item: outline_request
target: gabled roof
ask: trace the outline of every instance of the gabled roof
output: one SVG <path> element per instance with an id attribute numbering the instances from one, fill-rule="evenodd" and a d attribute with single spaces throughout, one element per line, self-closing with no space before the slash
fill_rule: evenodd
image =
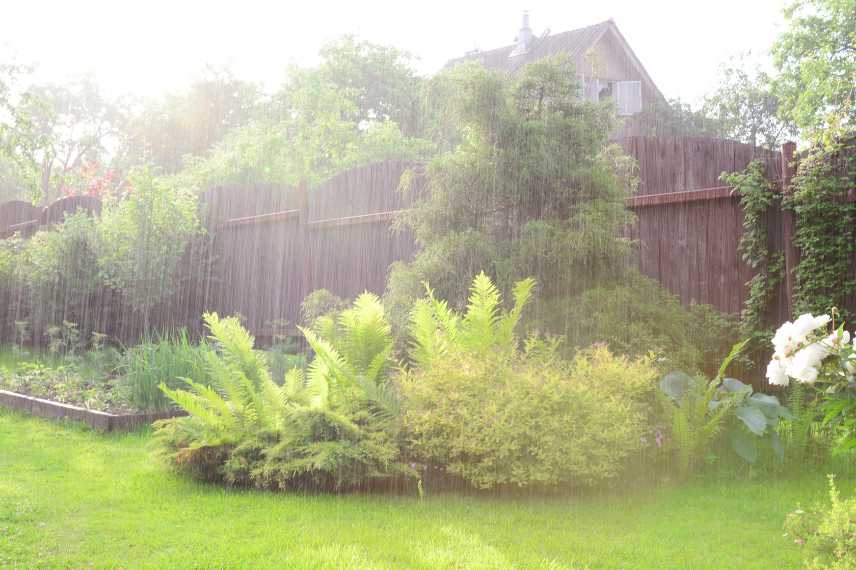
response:
<path id="1" fill-rule="evenodd" d="M 485 68 L 511 72 L 529 63 L 551 56 L 559 54 L 566 54 L 574 58 L 581 56 L 598 41 L 613 23 L 609 20 L 591 26 L 534 39 L 531 46 L 526 53 L 512 57 L 508 57 L 517 45 L 515 44 L 487 51 L 474 52 L 447 62 L 446 67 L 450 67 L 468 61 L 480 61 Z"/>
<path id="2" fill-rule="evenodd" d="M 488 51 L 478 51 L 450 60 L 446 64 L 447 68 L 468 61 L 478 61 L 487 69 L 500 70 L 510 73 L 529 63 L 558 54 L 566 54 L 576 61 L 581 61 L 587 51 L 609 32 L 612 32 L 634 66 L 645 80 L 650 84 L 660 97 L 663 96 L 612 19 L 586 27 L 533 39 L 532 44 L 524 54 L 509 57 L 517 44 L 513 44 Z"/>

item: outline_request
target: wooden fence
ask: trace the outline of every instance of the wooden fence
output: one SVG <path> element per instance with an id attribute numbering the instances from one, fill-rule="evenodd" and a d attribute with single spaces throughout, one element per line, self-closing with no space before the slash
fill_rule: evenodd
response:
<path id="1" fill-rule="evenodd" d="M 297 321 L 300 301 L 306 292 L 323 287 L 343 297 L 353 297 L 365 290 L 382 293 L 391 262 L 410 258 L 417 249 L 409 233 L 391 233 L 391 219 L 409 204 L 396 189 L 402 172 L 413 164 L 383 163 L 345 172 L 316 188 L 256 187 L 219 188 L 202 198 L 209 206 L 208 226 L 216 228 L 221 264 L 216 273 L 224 277 L 216 305 L 222 312 L 239 311 L 256 333 L 267 333 L 275 320 Z M 742 232 L 742 214 L 737 197 L 718 180 L 723 172 L 742 171 L 753 159 L 765 162 L 768 177 L 778 181 L 782 176 L 782 154 L 730 141 L 706 138 L 658 139 L 634 136 L 619 143 L 639 163 L 639 191 L 627 204 L 637 215 L 638 223 L 630 235 L 638 241 L 638 267 L 642 273 L 656 279 L 685 303 L 707 303 L 726 313 L 739 313 L 747 296 L 746 282 L 753 276 L 736 249 Z M 773 249 L 782 250 L 781 212 L 768 215 Z M 788 314 L 785 304 L 774 312 L 776 317 Z"/>
<path id="2" fill-rule="evenodd" d="M 213 273 L 220 279 L 210 306 L 224 313 L 239 312 L 245 317 L 248 327 L 260 336 L 271 336 L 281 330 L 283 321 L 293 324 L 299 321 L 299 306 L 305 294 L 322 287 L 344 298 L 352 298 L 364 291 L 383 293 L 389 266 L 393 261 L 410 259 L 415 251 L 415 242 L 408 231 L 392 232 L 392 223 L 398 211 L 408 208 L 419 192 L 418 186 L 407 198 L 397 190 L 403 171 L 417 165 L 393 161 L 356 168 L 342 173 L 314 188 L 279 186 L 249 186 L 217 188 L 203 195 L 201 200 L 206 225 L 214 234 L 217 265 Z"/>
<path id="3" fill-rule="evenodd" d="M 725 140 L 702 138 L 655 139 L 651 138 L 634 138 L 622 141 L 622 146 L 639 164 L 639 189 L 636 196 L 627 200 L 627 206 L 634 211 L 638 220 L 630 235 L 639 243 L 637 261 L 640 272 L 657 280 L 667 289 L 678 296 L 684 304 L 697 303 L 710 304 L 726 314 L 739 313 L 748 295 L 746 284 L 753 274 L 738 252 L 738 244 L 743 231 L 743 216 L 738 196 L 720 181 L 721 173 L 743 171 L 752 160 L 763 161 L 768 179 L 780 181 L 782 174 L 781 153 Z M 781 252 L 781 212 L 776 210 L 767 215 L 768 233 L 771 237 L 770 248 Z M 777 318 L 787 313 L 783 305 L 774 312 Z M 784 295 L 777 295 L 777 299 L 784 300 Z"/>
<path id="4" fill-rule="evenodd" d="M 420 177 L 413 192 L 405 195 L 397 191 L 403 171 L 419 165 L 392 161 L 351 169 L 313 188 L 278 185 L 251 185 L 215 188 L 200 196 L 203 223 L 213 237 L 213 264 L 204 283 L 189 283 L 182 306 L 189 311 L 210 310 L 243 315 L 249 328 L 260 337 L 283 333 L 283 322 L 298 323 L 300 302 L 308 292 L 322 287 L 349 299 L 366 290 L 382 294 L 391 262 L 412 258 L 417 246 L 408 231 L 392 231 L 393 218 L 423 192 Z M 723 172 L 743 171 L 751 160 L 763 160 L 768 178 L 779 181 L 786 192 L 793 172 L 792 147 L 785 148 L 785 154 L 718 139 L 694 138 L 659 139 L 634 137 L 619 142 L 639 163 L 639 191 L 626 202 L 639 221 L 629 232 L 638 242 L 638 267 L 642 273 L 656 279 L 685 303 L 707 303 L 728 314 L 740 312 L 747 296 L 746 283 L 753 274 L 742 260 L 737 247 L 742 231 L 742 215 L 738 197 L 718 180 Z M 0 237 L 18 231 L 27 235 L 62 218 L 63 213 L 82 208 L 98 211 L 99 205 L 88 198 L 67 198 L 41 211 L 19 201 L 0 205 Z M 790 271 L 796 262 L 790 238 L 794 221 L 776 208 L 766 218 L 770 249 L 785 252 Z M 788 288 L 793 281 L 782 283 L 770 319 L 781 320 L 790 314 Z"/>

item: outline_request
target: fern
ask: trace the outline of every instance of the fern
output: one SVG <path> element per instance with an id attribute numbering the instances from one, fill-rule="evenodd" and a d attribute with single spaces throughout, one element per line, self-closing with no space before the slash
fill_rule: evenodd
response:
<path id="1" fill-rule="evenodd" d="M 834 439 L 833 430 L 822 421 L 817 400 L 809 398 L 804 384 L 794 383 L 788 396 L 787 405 L 792 417 L 782 421 L 779 427 L 779 433 L 789 443 L 789 455 L 796 462 L 801 465 L 808 461 L 821 459 L 823 454 L 832 444 Z"/>
<path id="2" fill-rule="evenodd" d="M 502 296 L 490 279 L 482 272 L 473 280 L 466 312 L 462 315 L 458 315 L 448 307 L 447 303 L 436 299 L 430 287 L 426 284 L 427 297 L 416 302 L 411 313 L 410 340 L 410 353 L 412 360 L 421 368 L 428 368 L 435 362 L 445 358 L 451 350 L 462 351 L 476 356 L 489 357 L 500 355 L 511 357 L 518 352 L 518 344 L 514 332 L 535 287 L 535 282 L 532 278 L 519 281 L 513 289 L 514 305 L 511 310 L 506 312 L 502 310 Z"/>
<path id="3" fill-rule="evenodd" d="M 170 389 L 164 383 L 160 387 L 164 394 L 189 414 L 190 418 L 180 418 L 174 421 L 193 428 L 199 437 L 192 445 L 197 447 L 237 443 L 248 435 L 259 431 L 273 429 L 282 424 L 287 405 L 290 400 L 284 389 L 272 381 L 263 355 L 251 347 L 254 340 L 235 318 L 220 319 L 216 313 L 203 315 L 211 336 L 212 344 L 217 350 L 206 355 L 206 368 L 211 385 L 185 380 L 188 389 Z"/>
<path id="4" fill-rule="evenodd" d="M 500 307 L 502 300 L 501 296 L 497 288 L 482 271 L 475 278 L 471 287 L 469 301 L 466 313 L 463 318 L 462 336 L 461 342 L 473 351 L 485 353 L 495 344 L 497 330 L 500 319 Z"/>
<path id="5" fill-rule="evenodd" d="M 746 344 L 745 341 L 734 345 L 720 366 L 718 372 L 714 379 L 708 382 L 698 378 L 682 377 L 687 378 L 685 391 L 679 399 L 660 391 L 659 398 L 664 412 L 670 420 L 673 444 L 676 451 L 679 477 L 684 478 L 693 473 L 700 463 L 702 454 L 723 430 L 730 415 L 736 404 L 736 400 L 731 397 L 718 398 L 723 379 L 727 368 L 741 352 Z"/>
<path id="6" fill-rule="evenodd" d="M 374 406 L 373 412 L 380 418 L 392 419 L 399 411 L 398 398 L 385 376 L 392 363 L 393 342 L 390 327 L 385 318 L 383 308 L 378 298 L 374 294 L 364 293 L 355 302 L 353 308 L 342 312 L 336 321 L 338 326 L 332 327 L 333 317 L 318 326 L 317 331 L 325 331 L 328 336 L 324 339 L 310 329 L 300 329 L 315 355 L 308 368 L 308 377 L 314 384 L 327 384 L 338 389 L 355 388 Z"/>
<path id="7" fill-rule="evenodd" d="M 207 356 L 206 365 L 210 386 L 187 381 L 185 390 L 160 386 L 165 395 L 191 415 L 158 423 L 158 438 L 175 462 L 196 475 L 211 479 L 221 478 L 231 483 L 280 488 L 352 483 L 361 478 L 410 473 L 399 461 L 394 421 L 399 412 L 398 396 L 387 376 L 393 364 L 391 331 L 378 298 L 368 293 L 360 296 L 349 310 L 317 319 L 313 330 L 301 329 L 315 355 L 305 374 L 301 368 L 288 371 L 281 386 L 274 383 L 264 354 L 253 348 L 254 339 L 235 318 L 219 318 L 215 313 L 204 316 L 215 350 Z"/>

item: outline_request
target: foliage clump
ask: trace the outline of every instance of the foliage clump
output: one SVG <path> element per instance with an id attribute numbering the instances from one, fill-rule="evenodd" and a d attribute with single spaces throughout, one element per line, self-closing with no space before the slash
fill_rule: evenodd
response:
<path id="1" fill-rule="evenodd" d="M 521 344 L 513 333 L 535 285 L 531 279 L 516 283 L 513 293 L 515 304 L 509 312 L 502 311 L 500 292 L 483 273 L 474 280 L 466 313 L 458 314 L 429 290 L 428 298 L 418 301 L 412 312 L 411 333 L 413 340 L 411 357 L 416 366 L 401 377 L 404 406 L 403 421 L 415 456 L 430 464 L 439 465 L 479 488 L 547 486 L 561 484 L 592 485 L 620 473 L 625 458 L 642 447 L 643 436 L 647 431 L 648 404 L 656 375 L 650 360 L 615 357 L 603 346 L 580 352 L 572 362 L 565 362 L 556 354 L 557 340 L 531 336 Z"/>
<path id="2" fill-rule="evenodd" d="M 198 344 L 192 342 L 186 330 L 182 330 L 177 334 L 165 334 L 155 338 L 144 338 L 141 343 L 129 348 L 123 356 L 120 368 L 122 375 L 122 385 L 127 394 L 129 400 L 138 410 L 165 410 L 172 407 L 172 403 L 159 388 L 163 384 L 170 388 L 177 388 L 185 378 L 202 383 L 206 382 L 207 375 L 205 367 L 207 353 L 210 349 L 204 341 Z"/>
<path id="3" fill-rule="evenodd" d="M 836 306 L 847 321 L 854 317 L 846 311 L 847 301 L 856 291 L 856 277 L 851 268 L 856 251 L 856 202 L 847 200 L 848 194 L 856 185 L 856 131 L 838 135 L 827 144 L 817 144 L 804 156 L 800 157 L 798 173 L 793 181 L 794 189 L 784 204 L 796 214 L 795 243 L 801 254 L 796 270 L 795 312 L 823 313 Z"/>
<path id="4" fill-rule="evenodd" d="M 321 317 L 340 312 L 347 306 L 347 302 L 326 289 L 318 289 L 309 293 L 304 299 L 301 304 L 300 311 L 303 324 L 310 327 Z"/>
<path id="5" fill-rule="evenodd" d="M 378 298 L 365 293 L 327 329 L 336 333 L 326 339 L 304 330 L 316 354 L 306 373 L 293 368 L 279 384 L 271 378 L 264 353 L 253 349 L 253 339 L 235 318 L 220 319 L 215 313 L 204 316 L 215 351 L 207 357 L 208 385 L 187 379 L 187 389 L 161 388 L 167 396 L 192 415 L 158 423 L 156 435 L 166 455 L 179 467 L 199 477 L 261 488 L 330 490 L 351 487 L 410 473 L 409 468 L 402 462 L 397 441 L 397 400 L 387 379 L 392 343 Z"/>
<path id="6" fill-rule="evenodd" d="M 842 499 L 834 481 L 834 476 L 829 475 L 829 505 L 818 505 L 804 510 L 799 507 L 787 515 L 784 526 L 785 536 L 806 549 L 806 568 L 818 570 L 847 570 L 856 568 L 856 498 Z"/>
<path id="7" fill-rule="evenodd" d="M 459 309 L 465 302 L 470 281 L 481 270 L 494 276 L 501 291 L 509 292 L 514 282 L 529 275 L 536 277 L 546 298 L 577 293 L 597 283 L 609 282 L 622 273 L 631 242 L 621 237 L 621 230 L 633 219 L 622 202 L 632 188 L 630 161 L 606 142 L 613 120 L 611 104 L 596 104 L 579 99 L 571 62 L 561 57 L 526 65 L 514 78 L 476 66 L 459 65 L 436 78 L 450 95 L 444 106 L 444 116 L 456 125 L 457 145 L 451 150 L 433 159 L 427 166 L 427 191 L 397 223 L 412 230 L 421 250 L 411 263 L 392 266 L 386 294 L 388 306 L 401 325 L 410 306 L 421 294 L 421 282 L 429 281 L 440 296 Z"/>
<path id="8" fill-rule="evenodd" d="M 725 377 L 726 370 L 749 342 L 745 340 L 733 346 L 721 364 L 715 377 L 710 381 L 700 376 L 694 377 L 682 372 L 672 372 L 662 377 L 659 394 L 661 408 L 670 428 L 670 448 L 674 453 L 678 477 L 685 478 L 697 471 L 705 460 L 715 460 L 715 444 L 721 435 L 727 435 L 732 450 L 747 463 L 754 464 L 762 453 L 758 442 L 765 442 L 781 460 L 785 451 L 778 432 L 780 420 L 793 418 L 788 409 L 781 405 L 777 397 L 754 391 L 753 387 L 733 378 Z"/>
<path id="9" fill-rule="evenodd" d="M 527 320 L 530 327 L 562 334 L 566 339 L 560 350 L 565 354 L 598 343 L 605 343 L 613 353 L 624 355 L 632 359 L 652 354 L 656 356 L 658 368 L 664 371 L 678 369 L 714 373 L 720 357 L 738 340 L 733 320 L 708 305 L 694 304 L 684 308 L 678 298 L 664 289 L 659 283 L 636 272 L 629 272 L 620 283 L 595 287 L 567 299 L 559 298 L 535 303 Z"/>
<path id="10" fill-rule="evenodd" d="M 97 227 L 97 245 L 99 268 L 107 284 L 120 292 L 143 322 L 144 330 L 148 331 L 153 311 L 177 292 L 182 274 L 179 268 L 193 239 L 200 231 L 196 198 L 185 189 L 174 187 L 168 180 L 154 177 L 151 173 L 141 171 L 132 180 L 134 190 L 127 198 L 106 204 Z"/>

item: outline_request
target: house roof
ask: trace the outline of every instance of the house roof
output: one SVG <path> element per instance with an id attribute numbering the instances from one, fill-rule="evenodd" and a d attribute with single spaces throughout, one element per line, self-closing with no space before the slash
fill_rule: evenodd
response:
<path id="1" fill-rule="evenodd" d="M 529 63 L 551 56 L 559 54 L 566 54 L 574 58 L 582 55 L 600 39 L 612 23 L 610 20 L 586 27 L 533 39 L 532 45 L 526 53 L 512 57 L 508 57 L 517 45 L 513 44 L 492 50 L 474 52 L 447 62 L 446 67 L 450 67 L 468 61 L 480 61 L 485 68 L 501 70 L 511 72 Z"/>
<path id="2" fill-rule="evenodd" d="M 589 26 L 556 34 L 542 36 L 534 39 L 526 52 L 520 55 L 510 56 L 517 44 L 513 44 L 488 51 L 476 51 L 448 61 L 446 67 L 452 67 L 463 62 L 474 61 L 480 62 L 485 68 L 513 72 L 525 65 L 541 59 L 559 54 L 566 54 L 576 61 L 580 61 L 588 50 L 594 46 L 606 33 L 612 32 L 627 54 L 630 60 L 644 78 L 662 98 L 662 95 L 642 64 L 618 29 L 612 19 Z"/>

